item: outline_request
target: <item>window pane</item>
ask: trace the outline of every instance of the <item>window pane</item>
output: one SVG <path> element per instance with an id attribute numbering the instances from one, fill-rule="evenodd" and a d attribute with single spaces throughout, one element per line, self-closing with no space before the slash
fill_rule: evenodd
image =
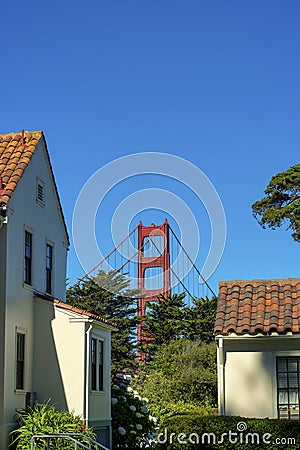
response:
<path id="1" fill-rule="evenodd" d="M 279 392 L 278 399 L 279 405 L 282 407 L 287 407 L 288 405 L 288 391 L 286 390 L 280 390 Z"/>
<path id="2" fill-rule="evenodd" d="M 21 333 L 17 333 L 17 338 L 16 359 L 16 389 L 24 389 L 24 376 L 25 354 L 25 334 Z"/>
<path id="3" fill-rule="evenodd" d="M 96 390 L 97 386 L 96 385 L 96 350 L 97 344 L 96 339 L 92 339 L 91 342 L 91 388 L 92 390 Z"/>
<path id="4" fill-rule="evenodd" d="M 293 372 L 288 374 L 289 384 L 290 389 L 292 387 L 297 387 L 298 385 L 298 374 Z"/>
<path id="5" fill-rule="evenodd" d="M 293 389 L 289 390 L 289 399 L 292 409 L 292 404 L 294 408 L 296 404 L 297 409 L 299 406 L 298 393 L 298 389 Z"/>
<path id="6" fill-rule="evenodd" d="M 52 259 L 53 252 L 53 248 L 50 244 L 46 244 L 46 293 L 51 294 L 52 292 L 52 263 L 53 257 Z"/>
<path id="7" fill-rule="evenodd" d="M 278 372 L 286 372 L 287 370 L 286 358 L 278 358 L 277 360 Z"/>
<path id="8" fill-rule="evenodd" d="M 279 373 L 278 376 L 278 387 L 281 388 L 286 388 L 288 387 L 287 382 L 287 374 L 281 373 Z"/>
<path id="9" fill-rule="evenodd" d="M 31 275 L 32 255 L 32 234 L 27 231 L 25 231 L 25 239 L 24 260 L 24 282 L 27 284 L 31 285 Z"/>
<path id="10" fill-rule="evenodd" d="M 297 372 L 297 358 L 288 358 L 288 372 Z"/>
<path id="11" fill-rule="evenodd" d="M 98 343 L 98 366 L 99 386 L 99 390 L 103 390 L 103 342 L 99 340 Z"/>

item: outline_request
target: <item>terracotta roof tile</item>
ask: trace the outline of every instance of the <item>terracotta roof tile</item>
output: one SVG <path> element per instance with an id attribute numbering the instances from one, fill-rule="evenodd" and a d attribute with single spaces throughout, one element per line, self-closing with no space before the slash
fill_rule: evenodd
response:
<path id="1" fill-rule="evenodd" d="M 217 313 L 215 325 L 215 333 L 220 334 L 227 335 L 232 332 L 239 334 L 250 334 L 275 332 L 282 333 L 292 332 L 295 333 L 300 333 L 300 279 L 297 278 L 293 279 L 260 280 L 239 280 L 219 283 L 219 295 Z"/>
<path id="2" fill-rule="evenodd" d="M 17 132 L 13 132 L 5 134 L 0 134 L 0 204 L 8 204 L 11 197 L 26 168 L 27 168 L 40 140 L 43 139 L 44 144 L 53 180 L 61 215 L 67 238 L 68 243 L 69 245 L 69 238 L 65 221 L 60 201 L 53 171 L 51 165 L 46 143 L 43 132 L 40 130 L 31 132 L 27 131 L 21 133 Z"/>
<path id="3" fill-rule="evenodd" d="M 17 185 L 30 161 L 38 143 L 43 134 L 42 131 L 37 131 L 33 132 L 24 132 L 24 140 L 21 133 L 16 133 L 0 134 L 0 174 L 2 189 L 0 192 L 0 203 L 8 203 Z"/>

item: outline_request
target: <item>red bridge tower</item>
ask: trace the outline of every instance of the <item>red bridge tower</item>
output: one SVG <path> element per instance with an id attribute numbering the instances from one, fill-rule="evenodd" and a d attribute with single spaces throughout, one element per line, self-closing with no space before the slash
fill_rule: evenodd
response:
<path id="1" fill-rule="evenodd" d="M 150 226 L 143 226 L 142 222 L 139 223 L 138 228 L 138 247 L 139 251 L 138 256 L 138 287 L 142 297 L 138 301 L 138 316 L 143 316 L 146 312 L 146 304 L 150 301 L 157 301 L 158 295 L 162 294 L 165 296 L 171 295 L 170 278 L 170 259 L 169 236 L 169 224 L 166 219 L 163 224 L 157 226 L 153 224 Z M 161 268 L 162 272 L 163 286 L 158 289 L 147 289 L 145 285 L 146 280 L 145 275 L 146 269 L 150 268 Z M 147 243 L 151 244 L 152 252 L 151 256 L 145 256 Z M 138 330 L 138 342 L 140 345 L 141 341 L 142 325 L 139 325 Z M 156 245 L 157 241 L 157 236 L 161 236 L 162 244 L 164 245 Z"/>

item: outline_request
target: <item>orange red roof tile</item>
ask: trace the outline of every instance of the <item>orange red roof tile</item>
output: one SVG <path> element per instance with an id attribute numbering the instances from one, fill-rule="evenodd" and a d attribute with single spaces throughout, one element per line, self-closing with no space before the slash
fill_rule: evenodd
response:
<path id="1" fill-rule="evenodd" d="M 300 278 L 290 278 L 286 279 L 258 280 L 238 280 L 219 283 L 219 291 L 217 312 L 215 324 L 215 334 L 229 335 L 229 333 L 244 334 L 271 333 L 271 332 L 284 333 L 290 332 L 295 333 L 300 333 Z"/>
<path id="2" fill-rule="evenodd" d="M 0 134 L 0 203 L 8 204 L 10 198 L 30 161 L 33 154 L 40 139 L 43 135 L 42 131 L 18 133 L 13 132 L 5 134 Z"/>

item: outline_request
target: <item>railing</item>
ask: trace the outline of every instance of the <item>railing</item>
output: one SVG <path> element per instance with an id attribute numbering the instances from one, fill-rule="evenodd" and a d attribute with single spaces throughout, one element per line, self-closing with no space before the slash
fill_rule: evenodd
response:
<path id="1" fill-rule="evenodd" d="M 109 450 L 108 448 L 101 444 L 95 441 L 87 436 L 80 433 L 56 433 L 52 434 L 39 434 L 32 436 L 31 441 L 31 450 L 34 450 L 35 446 L 35 439 L 47 439 L 47 448 L 49 448 L 50 440 L 53 439 L 65 439 L 70 441 L 74 443 L 74 450 L 81 449 L 79 448 L 90 450 L 96 447 L 101 450 Z M 83 437 L 88 440 L 88 444 L 85 444 L 75 439 L 79 437 Z"/>

